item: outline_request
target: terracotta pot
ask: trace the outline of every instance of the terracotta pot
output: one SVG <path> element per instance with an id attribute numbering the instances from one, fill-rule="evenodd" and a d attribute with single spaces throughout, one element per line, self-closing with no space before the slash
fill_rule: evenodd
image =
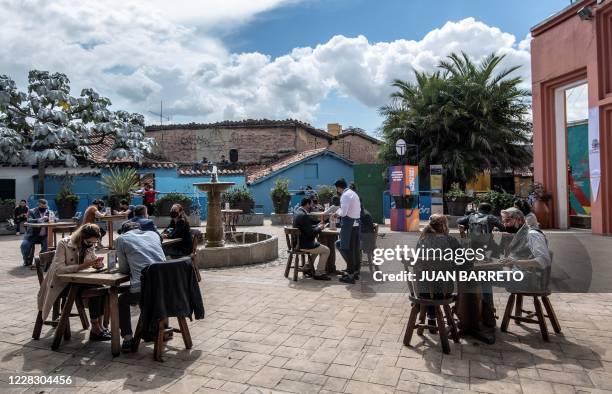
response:
<path id="1" fill-rule="evenodd" d="M 536 200 L 533 205 L 533 210 L 536 217 L 539 223 L 539 227 L 542 229 L 550 228 L 550 211 L 546 202 L 541 200 Z"/>

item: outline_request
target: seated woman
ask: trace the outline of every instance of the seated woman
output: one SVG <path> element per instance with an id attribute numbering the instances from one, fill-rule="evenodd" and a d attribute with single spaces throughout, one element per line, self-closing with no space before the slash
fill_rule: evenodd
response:
<path id="1" fill-rule="evenodd" d="M 86 223 L 81 226 L 68 237 L 63 239 L 58 242 L 52 263 L 41 285 L 38 295 L 38 307 L 44 321 L 47 317 L 58 297 L 67 296 L 69 287 L 66 282 L 59 279 L 57 275 L 78 272 L 91 267 L 98 268 L 103 268 L 103 257 L 97 257 L 95 253 L 95 246 L 100 236 L 100 229 L 96 224 Z M 90 341 L 106 341 L 111 339 L 110 332 L 103 327 L 103 307 L 105 303 L 104 297 L 95 297 L 87 299 L 91 322 Z M 89 286 L 80 286 L 81 292 Z"/>
<path id="2" fill-rule="evenodd" d="M 443 251 L 450 249 L 454 251 L 461 248 L 459 241 L 454 237 L 449 234 L 448 220 L 446 216 L 439 214 L 431 215 L 429 224 L 424 228 L 417 242 L 416 248 L 426 250 L 431 249 Z M 433 281 L 416 281 L 416 290 L 420 298 L 441 299 L 454 292 L 454 281 L 435 280 Z M 454 261 L 440 260 L 432 253 L 431 259 L 426 258 L 422 258 L 417 261 L 415 265 L 416 277 L 420 279 L 423 272 L 456 271 L 458 268 Z M 428 325 L 432 326 L 436 325 L 434 306 L 428 306 L 427 311 L 428 321 Z"/>
<path id="3" fill-rule="evenodd" d="M 187 256 L 192 253 L 192 237 L 190 231 L 190 226 L 189 224 L 183 208 L 180 204 L 174 204 L 171 209 L 170 215 L 171 217 L 171 221 L 167 228 L 162 233 L 162 239 L 181 239 L 181 241 L 175 244 L 170 245 L 164 248 L 166 254 L 172 257 L 178 257 Z"/>

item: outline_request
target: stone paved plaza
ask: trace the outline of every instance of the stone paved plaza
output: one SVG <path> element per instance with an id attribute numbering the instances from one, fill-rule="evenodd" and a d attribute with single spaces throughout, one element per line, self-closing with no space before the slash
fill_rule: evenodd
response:
<path id="1" fill-rule="evenodd" d="M 289 281 L 282 276 L 286 257 L 284 239 L 279 239 L 280 259 L 263 265 L 202 272 L 201 288 L 206 310 L 206 319 L 189 323 L 194 348 L 186 351 L 179 336 L 168 343 L 163 364 L 152 360 L 152 344 L 142 345 L 139 354 L 125 354 L 113 359 L 109 343 L 87 343 L 88 331 L 79 331 L 78 319 L 72 318 L 73 337 L 56 352 L 50 350 L 52 331 L 46 325 L 40 341 L 31 340 L 31 335 L 36 313 L 36 297 L 39 286 L 34 271 L 21 267 L 18 236 L 0 237 L 0 309 L 3 325 L 0 331 L 0 374 L 4 379 L 11 373 L 72 375 L 78 387 L 53 389 L 29 388 L 33 392 L 67 391 L 92 392 L 145 391 L 179 393 L 188 392 L 277 393 L 458 393 L 462 392 L 507 393 L 539 393 L 612 392 L 612 294 L 553 294 L 551 298 L 563 329 L 561 336 L 552 334 L 550 343 L 542 342 L 538 327 L 511 324 L 508 334 L 498 333 L 496 345 L 485 345 L 462 339 L 460 344 L 451 343 L 451 355 L 443 355 L 436 335 L 413 336 L 413 348 L 401 344 L 410 306 L 405 294 L 364 292 L 361 286 L 309 280 Z M 506 294 L 496 292 L 495 300 L 499 315 L 505 306 Z M 282 229 L 267 226 L 258 230 L 279 235 Z M 587 235 L 597 242 L 612 244 L 611 239 Z M 610 249 L 600 246 L 608 256 L 601 257 L 609 262 Z"/>

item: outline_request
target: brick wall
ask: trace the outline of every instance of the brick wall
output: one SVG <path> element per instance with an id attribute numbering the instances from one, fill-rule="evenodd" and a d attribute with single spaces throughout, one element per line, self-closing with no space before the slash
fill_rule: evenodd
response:
<path id="1" fill-rule="evenodd" d="M 344 137 L 334 140 L 331 146 L 331 150 L 352 161 L 356 163 L 376 163 L 378 158 L 379 145 L 365 138 L 355 135 L 348 135 Z"/>

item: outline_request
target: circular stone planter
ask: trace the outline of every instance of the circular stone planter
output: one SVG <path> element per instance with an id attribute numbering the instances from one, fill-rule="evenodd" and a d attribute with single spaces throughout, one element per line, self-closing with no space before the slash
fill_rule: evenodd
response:
<path id="1" fill-rule="evenodd" d="M 261 263 L 269 261 L 278 258 L 278 238 L 272 235 L 252 232 L 232 232 L 234 242 L 225 242 L 224 246 L 220 247 L 199 247 L 196 253 L 195 261 L 199 269 L 229 267 Z"/>

